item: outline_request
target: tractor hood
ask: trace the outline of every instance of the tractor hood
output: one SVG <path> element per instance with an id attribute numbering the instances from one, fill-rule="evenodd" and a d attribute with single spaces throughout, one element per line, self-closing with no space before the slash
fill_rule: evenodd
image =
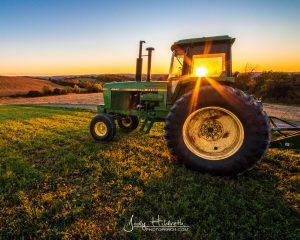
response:
<path id="1" fill-rule="evenodd" d="M 123 91 L 134 91 L 153 92 L 158 92 L 167 91 L 167 82 L 165 81 L 159 81 L 145 82 L 141 82 L 132 81 L 128 82 L 114 82 L 105 84 L 103 90 L 105 91 L 109 90 L 114 91 L 122 90 Z"/>

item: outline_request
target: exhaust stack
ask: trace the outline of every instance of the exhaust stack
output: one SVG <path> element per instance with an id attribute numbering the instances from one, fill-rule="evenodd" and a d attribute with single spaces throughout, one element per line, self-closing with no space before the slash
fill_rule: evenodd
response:
<path id="1" fill-rule="evenodd" d="M 136 80 L 137 82 L 141 82 L 142 76 L 142 65 L 143 61 L 142 54 L 142 46 L 144 42 L 145 44 L 145 41 L 140 41 L 139 46 L 139 57 L 137 58 L 136 67 Z"/>
<path id="2" fill-rule="evenodd" d="M 150 82 L 151 78 L 151 67 L 152 55 L 152 51 L 156 50 L 155 49 L 151 47 L 149 47 L 145 49 L 148 51 L 148 59 L 147 74 L 147 80 L 145 81 Z"/>

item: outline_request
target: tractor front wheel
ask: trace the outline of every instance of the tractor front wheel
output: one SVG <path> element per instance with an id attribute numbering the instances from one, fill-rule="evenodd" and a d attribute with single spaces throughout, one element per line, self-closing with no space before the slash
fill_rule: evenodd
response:
<path id="1" fill-rule="evenodd" d="M 254 167 L 263 157 L 268 147 L 270 140 L 270 126 L 268 118 L 261 106 L 255 99 L 239 90 L 225 86 L 218 86 L 218 90 L 210 86 L 205 86 L 200 89 L 199 93 L 189 92 L 176 101 L 167 116 L 165 129 L 167 142 L 168 146 L 178 163 L 182 163 L 187 167 L 194 170 L 205 172 L 216 175 L 235 175 L 240 174 Z"/>
<path id="2" fill-rule="evenodd" d="M 118 124 L 121 129 L 128 132 L 131 131 L 135 130 L 138 127 L 139 123 L 139 118 L 136 116 L 131 115 L 127 115 L 118 119 Z"/>
<path id="3" fill-rule="evenodd" d="M 91 136 L 97 141 L 111 141 L 114 137 L 116 133 L 116 125 L 112 116 L 105 114 L 100 114 L 96 116 L 92 119 L 92 120 L 89 127 Z"/>

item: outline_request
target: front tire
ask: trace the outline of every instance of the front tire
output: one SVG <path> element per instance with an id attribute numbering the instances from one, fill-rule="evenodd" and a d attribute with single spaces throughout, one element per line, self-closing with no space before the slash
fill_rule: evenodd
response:
<path id="1" fill-rule="evenodd" d="M 255 99 L 239 90 L 224 86 L 218 86 L 218 91 L 210 86 L 201 87 L 200 93 L 196 95 L 192 92 L 187 93 L 177 100 L 171 109 L 167 117 L 165 127 L 167 143 L 171 152 L 179 163 L 183 163 L 188 168 L 216 175 L 235 175 L 240 174 L 252 168 L 259 163 L 268 148 L 270 140 L 270 126 L 268 118 L 261 106 Z"/>
<path id="2" fill-rule="evenodd" d="M 114 121 L 113 117 L 107 114 L 98 114 L 100 115 L 96 115 L 92 120 L 89 127 L 91 136 L 92 136 L 94 140 L 99 141 L 111 141 L 114 137 L 116 133 L 116 125 Z"/>
<path id="3" fill-rule="evenodd" d="M 120 118 L 118 120 L 118 124 L 121 129 L 127 132 L 133 131 L 134 130 L 138 127 L 139 123 L 139 118 L 137 116 L 131 115 L 127 115 Z"/>

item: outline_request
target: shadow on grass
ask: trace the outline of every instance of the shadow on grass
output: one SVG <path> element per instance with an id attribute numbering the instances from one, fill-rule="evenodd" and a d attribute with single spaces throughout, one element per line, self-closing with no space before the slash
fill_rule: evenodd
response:
<path id="1" fill-rule="evenodd" d="M 296 192 L 297 182 L 292 180 L 299 172 L 299 154 L 298 156 L 298 171 L 285 173 L 291 177 L 283 179 L 278 176 L 278 172 L 287 171 L 274 155 L 277 151 L 273 151 L 265 160 L 267 164 L 244 175 L 233 179 L 210 176 L 190 171 L 180 167 L 171 167 L 169 172 L 162 178 L 150 181 L 145 187 L 144 195 L 136 200 L 119 222 L 117 234 L 113 236 L 120 239 L 238 239 L 296 239 L 299 234 L 299 212 L 296 208 L 296 194 L 290 202 L 286 197 L 291 188 Z M 145 231 L 140 228 L 134 228 L 132 232 L 126 233 L 122 228 L 131 229 L 130 220 L 134 214 L 133 222 L 139 223 L 141 221 L 152 227 L 151 220 L 163 219 L 175 222 L 179 220 L 185 225 L 190 226 L 189 231 L 184 232 L 168 231 Z M 285 159 L 286 166 L 295 164 L 296 158 L 292 157 Z"/>

